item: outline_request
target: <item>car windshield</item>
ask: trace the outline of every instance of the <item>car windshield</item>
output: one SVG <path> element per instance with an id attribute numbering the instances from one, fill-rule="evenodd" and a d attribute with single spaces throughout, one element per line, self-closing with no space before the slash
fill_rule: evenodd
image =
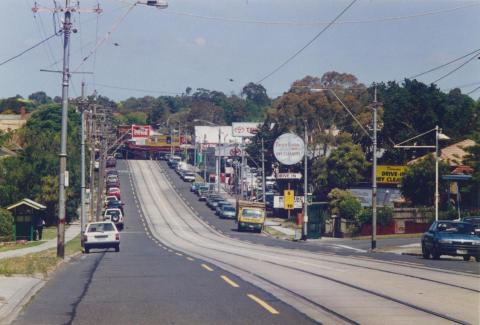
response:
<path id="1" fill-rule="evenodd" d="M 473 226 L 471 224 L 463 223 L 439 223 L 437 226 L 437 230 L 442 233 L 463 234 L 470 234 L 474 232 Z"/>
<path id="2" fill-rule="evenodd" d="M 92 232 L 99 232 L 110 231 L 114 231 L 114 226 L 110 223 L 99 223 L 97 224 L 91 224 L 89 227 L 87 232 L 91 233 Z"/>
<path id="3" fill-rule="evenodd" d="M 243 209 L 242 215 L 245 217 L 254 218 L 261 218 L 262 216 L 262 215 L 261 211 L 254 209 Z"/>

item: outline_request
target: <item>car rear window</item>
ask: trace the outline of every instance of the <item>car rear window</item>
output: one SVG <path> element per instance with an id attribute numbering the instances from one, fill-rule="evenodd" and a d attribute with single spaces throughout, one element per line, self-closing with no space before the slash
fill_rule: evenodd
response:
<path id="1" fill-rule="evenodd" d="M 244 217 L 255 218 L 261 218 L 262 216 L 262 215 L 261 211 L 253 209 L 243 209 L 242 214 Z"/>
<path id="2" fill-rule="evenodd" d="M 97 224 L 91 224 L 88 229 L 88 232 L 96 232 L 113 231 L 114 229 L 114 228 L 113 224 L 109 223 L 101 223 Z"/>
<path id="3" fill-rule="evenodd" d="M 117 210 L 107 210 L 106 215 L 115 216 L 117 216 L 121 213 Z"/>
<path id="4" fill-rule="evenodd" d="M 235 208 L 233 207 L 224 207 L 224 211 L 231 212 L 235 212 Z"/>

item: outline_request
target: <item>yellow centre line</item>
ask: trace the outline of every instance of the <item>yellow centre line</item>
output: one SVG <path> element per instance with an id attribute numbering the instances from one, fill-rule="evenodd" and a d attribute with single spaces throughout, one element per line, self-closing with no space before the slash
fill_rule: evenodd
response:
<path id="1" fill-rule="evenodd" d="M 267 303 L 259 298 L 252 294 L 248 294 L 247 296 L 251 299 L 258 303 L 260 305 L 272 314 L 279 314 L 279 312 Z"/>
<path id="2" fill-rule="evenodd" d="M 175 254 L 179 256 L 183 256 L 183 254 L 176 252 Z"/>
<path id="3" fill-rule="evenodd" d="M 189 257 L 187 257 L 187 260 L 191 261 L 195 261 L 193 258 Z"/>
<path id="4" fill-rule="evenodd" d="M 209 266 L 205 264 L 201 264 L 202 267 L 207 270 L 211 272 L 213 271 L 213 269 L 209 267 Z"/>
<path id="5" fill-rule="evenodd" d="M 221 274 L 221 278 L 230 285 L 235 288 L 237 288 L 240 286 L 232 280 L 227 277 L 228 276 L 222 275 Z"/>

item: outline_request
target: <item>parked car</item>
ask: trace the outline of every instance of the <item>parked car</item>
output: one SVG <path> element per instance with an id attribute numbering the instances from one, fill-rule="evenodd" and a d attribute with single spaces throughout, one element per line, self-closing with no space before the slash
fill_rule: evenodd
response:
<path id="1" fill-rule="evenodd" d="M 216 206 L 215 209 L 215 214 L 219 216 L 221 211 L 221 208 L 226 205 L 231 205 L 230 202 L 229 202 L 225 200 L 220 200 L 222 201 L 218 201 Z"/>
<path id="2" fill-rule="evenodd" d="M 217 201 L 222 200 L 222 196 L 221 198 L 218 194 L 209 194 L 207 198 L 206 203 L 208 207 L 212 208 L 212 205 L 214 201 Z"/>
<path id="3" fill-rule="evenodd" d="M 217 197 L 219 198 L 215 198 L 210 201 L 210 205 L 209 205 L 212 210 L 216 210 L 217 205 L 218 207 L 219 202 L 221 202 L 225 200 L 221 197 Z"/>
<path id="4" fill-rule="evenodd" d="M 119 188 L 117 187 L 112 187 L 108 189 L 107 194 L 109 196 L 116 196 L 119 201 L 121 198 L 121 193 Z"/>
<path id="5" fill-rule="evenodd" d="M 120 252 L 120 235 L 114 223 L 110 221 L 104 222 L 96 222 L 88 223 L 84 232 L 83 235 L 82 241 L 85 252 L 88 254 L 92 248 L 114 248 L 116 252 Z"/>
<path id="6" fill-rule="evenodd" d="M 444 220 L 434 222 L 422 237 L 421 245 L 422 247 L 422 254 L 425 259 L 429 259 L 431 255 L 434 259 L 438 259 L 441 255 L 462 256 L 465 261 L 469 260 L 471 256 L 475 257 L 477 262 L 480 262 L 480 233 L 475 231 L 474 225 L 470 223 L 455 221 L 442 221 Z"/>
<path id="7" fill-rule="evenodd" d="M 111 200 L 107 202 L 106 209 L 116 208 L 120 209 L 123 215 L 124 215 L 124 208 L 123 210 L 124 203 L 122 201 L 115 199 L 116 200 Z"/>
<path id="8" fill-rule="evenodd" d="M 111 175 L 116 175 L 118 178 L 118 171 L 115 169 L 107 169 L 106 172 L 107 177 Z"/>
<path id="9" fill-rule="evenodd" d="M 221 207 L 220 218 L 225 219 L 235 219 L 236 217 L 236 208 L 230 205 L 225 205 Z"/>
<path id="10" fill-rule="evenodd" d="M 190 191 L 195 193 L 197 189 L 202 183 L 194 182 L 193 182 L 191 186 Z"/>
<path id="11" fill-rule="evenodd" d="M 122 210 L 118 208 L 108 208 L 105 210 L 104 217 L 104 221 L 112 221 L 116 226 L 118 230 L 122 230 L 124 226 L 124 218 Z"/>
<path id="12" fill-rule="evenodd" d="M 196 178 L 196 177 L 195 173 L 191 172 L 185 172 L 183 175 L 183 180 L 187 182 L 194 182 Z"/>
<path id="13" fill-rule="evenodd" d="M 198 193 L 199 201 L 206 201 L 209 194 L 209 191 L 208 190 L 200 189 L 196 192 Z"/>
<path id="14" fill-rule="evenodd" d="M 116 158 L 112 157 L 114 156 L 110 156 L 108 157 L 107 158 L 106 163 L 106 167 L 109 168 L 116 167 Z"/>
<path id="15" fill-rule="evenodd" d="M 106 196 L 105 199 L 104 206 L 106 207 L 109 202 L 112 201 L 116 201 L 118 200 L 117 197 L 112 195 L 113 196 Z"/>
<path id="16" fill-rule="evenodd" d="M 470 216 L 466 217 L 463 217 L 461 220 L 461 221 L 473 224 L 475 228 L 476 232 L 478 230 L 480 230 L 480 216 Z"/>
<path id="17" fill-rule="evenodd" d="M 209 186 L 203 183 L 201 184 L 194 190 L 195 194 L 199 195 L 199 192 L 202 191 L 203 193 L 204 194 L 209 192 Z"/>

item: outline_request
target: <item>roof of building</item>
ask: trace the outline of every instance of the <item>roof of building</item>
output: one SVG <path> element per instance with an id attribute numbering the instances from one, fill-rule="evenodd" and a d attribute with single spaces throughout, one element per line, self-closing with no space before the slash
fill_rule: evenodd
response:
<path id="1" fill-rule="evenodd" d="M 461 141 L 441 149 L 440 159 L 447 162 L 451 166 L 455 167 L 463 164 L 463 162 L 468 153 L 465 149 L 475 145 L 475 141 L 469 139 Z M 408 165 L 414 164 L 416 162 L 424 158 L 429 155 L 425 155 L 415 159 L 408 162 Z"/>
<path id="2" fill-rule="evenodd" d="M 27 198 L 25 198 L 20 201 L 7 207 L 7 208 L 5 209 L 10 210 L 22 205 L 27 205 L 34 209 L 38 210 L 42 210 L 46 209 L 46 206 L 34 201 Z"/>

